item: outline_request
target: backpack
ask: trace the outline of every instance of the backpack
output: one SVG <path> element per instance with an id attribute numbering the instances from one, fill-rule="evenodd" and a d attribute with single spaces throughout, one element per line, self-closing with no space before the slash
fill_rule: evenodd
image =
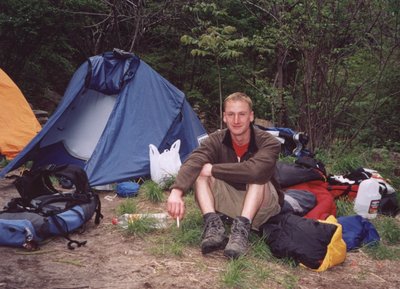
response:
<path id="1" fill-rule="evenodd" d="M 69 234 L 79 229 L 95 215 L 95 224 L 99 224 L 102 217 L 100 200 L 97 194 L 91 191 L 86 173 L 81 167 L 74 165 L 49 165 L 30 171 L 26 171 L 13 182 L 21 197 L 11 199 L 0 213 L 0 245 L 22 247 L 33 250 L 38 248 L 39 243 L 52 236 L 62 236 L 68 240 L 68 248 L 72 249 L 85 245 L 86 241 L 81 242 L 70 238 Z M 57 179 L 61 189 L 56 189 L 53 184 Z"/>
<path id="2" fill-rule="evenodd" d="M 276 163 L 276 167 L 274 177 L 279 184 L 282 189 L 306 182 L 318 180 L 322 181 L 326 181 L 326 176 L 325 167 L 323 163 L 313 158 L 309 157 L 299 157 L 294 163 L 290 163 L 279 161 Z"/>

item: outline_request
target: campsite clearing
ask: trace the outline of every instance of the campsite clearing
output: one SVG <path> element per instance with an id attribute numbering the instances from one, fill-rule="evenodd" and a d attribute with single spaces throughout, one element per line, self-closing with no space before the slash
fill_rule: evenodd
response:
<path id="1" fill-rule="evenodd" d="M 255 272 L 252 278 L 258 282 L 236 279 L 240 283 L 227 287 L 227 271 L 231 270 L 234 264 L 226 260 L 220 252 L 206 256 L 202 256 L 198 247 L 186 247 L 181 255 L 163 254 L 163 243 L 157 243 L 160 233 L 156 232 L 142 238 L 126 235 L 110 223 L 117 206 L 123 199 L 116 197 L 110 202 L 103 198 L 114 193 L 100 192 L 104 218 L 98 228 L 90 221 L 85 232 L 81 234 L 73 234 L 74 238 L 88 241 L 86 246 L 72 250 L 67 250 L 67 241 L 62 238 L 55 238 L 42 245 L 39 251 L 30 252 L 20 249 L 0 246 L 1 263 L 0 268 L 0 289 L 9 288 L 131 288 L 287 288 L 313 289 L 317 288 L 354 289 L 381 289 L 400 288 L 400 261 L 374 260 L 363 251 L 348 253 L 344 263 L 319 274 L 301 266 L 294 267 L 278 262 L 268 262 L 264 260 L 256 260 L 256 267 L 264 269 Z M 1 179 L 0 184 L 0 205 L 4 206 L 9 199 L 18 195 L 12 183 L 12 179 Z M 159 211 L 163 209 L 164 203 L 152 208 Z M 252 268 L 246 267 L 242 270 L 251 272 Z M 142 204 L 151 208 L 154 204 Z"/>

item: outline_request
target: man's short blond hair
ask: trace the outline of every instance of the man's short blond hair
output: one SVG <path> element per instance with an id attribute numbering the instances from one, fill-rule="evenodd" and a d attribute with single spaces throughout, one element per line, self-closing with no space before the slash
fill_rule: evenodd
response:
<path id="1" fill-rule="evenodd" d="M 242 92 L 235 92 L 226 97 L 224 101 L 224 110 L 227 102 L 232 101 L 242 101 L 246 102 L 249 106 L 251 111 L 252 111 L 253 104 L 251 99 L 249 96 Z"/>

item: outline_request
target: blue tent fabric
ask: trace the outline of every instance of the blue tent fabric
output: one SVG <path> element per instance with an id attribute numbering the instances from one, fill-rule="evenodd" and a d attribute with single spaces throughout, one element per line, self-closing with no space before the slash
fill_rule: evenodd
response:
<path id="1" fill-rule="evenodd" d="M 167 148 L 177 139 L 181 139 L 180 155 L 182 162 L 199 144 L 199 140 L 207 133 L 200 121 L 187 101 L 183 92 L 179 90 L 138 57 L 129 53 L 121 55 L 114 51 L 91 57 L 78 68 L 71 80 L 57 109 L 39 133 L 24 149 L 21 153 L 0 172 L 0 177 L 32 160 L 34 168 L 51 163 L 73 163 L 82 166 L 86 171 L 91 186 L 102 185 L 150 175 L 149 152 L 149 144 L 155 145 L 162 151 Z M 68 142 L 74 130 L 79 130 L 80 126 L 73 123 L 76 119 L 87 120 L 82 115 L 85 110 L 92 110 L 92 114 L 86 123 L 92 124 L 103 123 L 94 129 L 94 144 L 89 144 L 82 155 L 75 154 Z M 80 142 L 85 143 L 93 130 L 89 127 L 86 132 L 82 133 L 72 142 L 73 146 L 80 146 Z"/>
<path id="2" fill-rule="evenodd" d="M 347 251 L 353 250 L 365 245 L 371 245 L 375 244 L 380 241 L 380 237 L 377 231 L 372 223 L 368 220 L 358 215 L 354 215 L 350 216 L 345 216 L 337 218 L 338 222 L 342 225 L 343 239 L 347 246 Z"/>

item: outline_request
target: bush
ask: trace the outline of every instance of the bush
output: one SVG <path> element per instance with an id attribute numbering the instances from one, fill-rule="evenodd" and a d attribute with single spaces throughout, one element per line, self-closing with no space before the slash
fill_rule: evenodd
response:
<path id="1" fill-rule="evenodd" d="M 146 180 L 141 186 L 139 190 L 139 193 L 144 195 L 146 199 L 153 203 L 159 203 L 163 201 L 164 201 L 164 192 L 162 188 L 156 183 L 151 180 Z"/>

